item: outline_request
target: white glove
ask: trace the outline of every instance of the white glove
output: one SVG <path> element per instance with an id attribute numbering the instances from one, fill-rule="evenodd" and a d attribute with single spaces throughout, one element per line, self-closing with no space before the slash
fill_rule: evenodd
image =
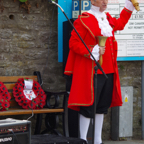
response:
<path id="1" fill-rule="evenodd" d="M 96 60 L 97 62 L 99 59 L 99 48 L 98 44 L 96 45 L 95 45 L 92 51 L 92 54 Z M 89 57 L 93 60 L 94 60 L 92 57 L 92 56 Z"/>
<path id="2" fill-rule="evenodd" d="M 125 0 L 125 8 L 126 8 L 131 11 L 133 11 L 135 8 L 130 0 Z"/>

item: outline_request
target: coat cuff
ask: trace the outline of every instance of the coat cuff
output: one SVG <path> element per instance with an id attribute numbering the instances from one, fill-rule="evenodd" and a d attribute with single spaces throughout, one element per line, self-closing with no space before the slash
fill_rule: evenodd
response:
<path id="1" fill-rule="evenodd" d="M 99 48 L 98 44 L 96 45 L 95 45 L 92 51 L 92 54 L 96 60 L 97 62 L 99 59 Z M 94 60 L 92 56 L 89 57 L 93 60 Z"/>
<path id="2" fill-rule="evenodd" d="M 125 8 L 131 11 L 133 11 L 135 8 L 132 3 L 133 2 L 131 2 L 127 0 L 126 0 L 125 4 Z"/>

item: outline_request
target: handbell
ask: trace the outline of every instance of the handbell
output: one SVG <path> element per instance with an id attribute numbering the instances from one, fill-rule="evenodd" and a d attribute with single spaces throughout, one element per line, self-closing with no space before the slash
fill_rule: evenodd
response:
<path id="1" fill-rule="evenodd" d="M 132 3 L 136 10 L 139 11 L 140 9 L 139 4 L 137 0 L 131 0 Z"/>
<path id="2" fill-rule="evenodd" d="M 109 37 L 103 36 L 98 36 L 98 45 L 104 47 L 107 39 Z M 99 62 L 100 65 L 102 65 L 103 61 L 102 55 L 100 55 Z"/>

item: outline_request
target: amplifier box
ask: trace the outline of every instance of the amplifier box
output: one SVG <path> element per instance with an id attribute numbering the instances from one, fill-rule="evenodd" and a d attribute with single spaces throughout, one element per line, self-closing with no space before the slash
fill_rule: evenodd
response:
<path id="1" fill-rule="evenodd" d="M 31 122 L 26 120 L 18 120 L 10 118 L 8 118 L 6 119 L 0 120 L 0 144 L 30 144 L 31 142 Z"/>

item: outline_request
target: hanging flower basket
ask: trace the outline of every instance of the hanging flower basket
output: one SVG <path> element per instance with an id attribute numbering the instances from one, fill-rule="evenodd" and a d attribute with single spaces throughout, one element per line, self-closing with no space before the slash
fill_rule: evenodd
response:
<path id="1" fill-rule="evenodd" d="M 0 83 L 0 111 L 4 111 L 9 109 L 8 108 L 10 107 L 10 101 L 11 97 L 5 85 L 1 82 Z"/>
<path id="2" fill-rule="evenodd" d="M 24 89 L 24 80 L 25 79 L 21 78 L 17 80 L 19 81 L 16 83 L 14 88 L 13 89 L 13 95 L 20 106 L 22 106 L 22 108 L 27 109 L 38 109 L 43 108 L 46 102 L 46 95 L 42 88 L 41 87 L 39 83 L 34 80 L 33 81 L 33 86 L 32 90 L 29 91 L 25 90 Z M 29 79 L 28 77 L 27 80 Z M 32 96 L 34 95 L 35 97 Z"/>

